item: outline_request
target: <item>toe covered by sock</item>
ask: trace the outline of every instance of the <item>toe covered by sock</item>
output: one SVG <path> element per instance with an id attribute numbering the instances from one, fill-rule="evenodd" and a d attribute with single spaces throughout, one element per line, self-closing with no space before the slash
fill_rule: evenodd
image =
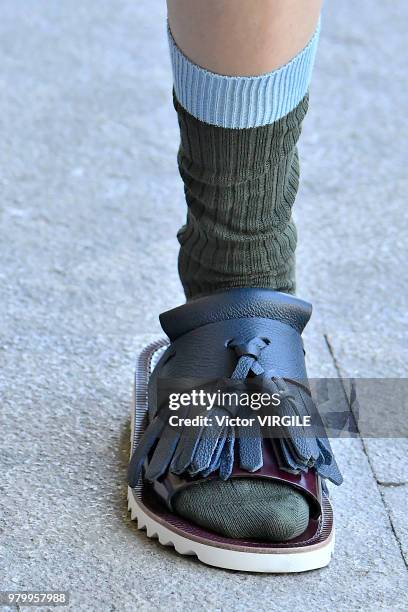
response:
<path id="1" fill-rule="evenodd" d="M 250 478 L 239 478 L 226 481 L 210 480 L 188 488 L 178 493 L 173 503 L 175 511 L 180 515 L 205 528 L 227 537 L 240 539 L 244 538 L 280 542 L 290 540 L 302 534 L 307 528 L 309 521 L 309 504 L 303 495 L 291 486 L 266 480 Z"/>

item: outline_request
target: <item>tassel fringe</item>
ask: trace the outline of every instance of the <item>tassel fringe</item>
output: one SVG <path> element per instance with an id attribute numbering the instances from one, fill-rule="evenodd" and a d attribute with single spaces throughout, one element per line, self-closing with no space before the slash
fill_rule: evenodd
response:
<path id="1" fill-rule="evenodd" d="M 238 346 L 239 361 L 231 378 L 241 380 L 251 375 L 262 379 L 262 383 L 269 393 L 279 393 L 280 403 L 276 408 L 276 414 L 281 417 L 311 417 L 311 427 L 289 426 L 282 427 L 278 434 L 274 426 L 263 428 L 256 417 L 250 427 L 238 426 L 233 427 L 228 424 L 228 419 L 224 419 L 224 424 L 218 424 L 216 417 L 231 416 L 249 418 L 258 415 L 247 406 L 240 406 L 230 409 L 216 407 L 209 411 L 201 409 L 198 415 L 211 417 L 211 427 L 173 427 L 169 425 L 170 410 L 163 407 L 147 427 L 138 446 L 132 456 L 128 472 L 130 486 L 135 487 L 138 482 L 147 457 L 149 461 L 145 474 L 146 481 L 158 480 L 168 470 L 179 475 L 186 473 L 192 476 L 208 476 L 216 472 L 222 480 L 230 479 L 236 459 L 243 470 L 254 473 L 263 466 L 262 444 L 265 438 L 272 438 L 280 469 L 293 473 L 305 472 L 313 468 L 325 479 L 339 485 L 343 480 L 311 395 L 303 386 L 279 378 L 266 376 L 256 359 L 262 347 L 258 344 L 256 350 Z M 191 418 L 197 415 L 197 408 L 187 407 L 180 416 Z"/>

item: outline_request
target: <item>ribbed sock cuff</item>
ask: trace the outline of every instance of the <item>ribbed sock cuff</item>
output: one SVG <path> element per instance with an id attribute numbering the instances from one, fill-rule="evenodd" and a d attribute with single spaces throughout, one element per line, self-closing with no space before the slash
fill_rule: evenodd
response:
<path id="1" fill-rule="evenodd" d="M 191 115 L 206 123 L 227 128 L 250 128 L 270 124 L 283 117 L 293 110 L 305 96 L 309 87 L 320 34 L 320 22 L 309 44 L 294 58 L 289 63 L 274 71 L 264 75 L 253 77 L 245 77 L 225 76 L 213 73 L 191 62 L 178 47 L 168 27 L 168 34 L 174 81 L 174 91 L 179 102 Z"/>

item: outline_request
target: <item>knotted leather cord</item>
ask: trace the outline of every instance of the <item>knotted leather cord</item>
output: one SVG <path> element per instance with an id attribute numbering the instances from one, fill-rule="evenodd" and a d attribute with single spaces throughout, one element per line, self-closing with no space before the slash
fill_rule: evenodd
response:
<path id="1" fill-rule="evenodd" d="M 280 400 L 286 400 L 291 402 L 295 406 L 295 398 L 287 386 L 283 378 L 272 375 L 268 376 L 265 370 L 260 364 L 258 359 L 262 351 L 271 341 L 256 337 L 246 343 L 242 343 L 234 340 L 228 343 L 228 347 L 234 349 L 238 357 L 238 362 L 230 378 L 242 380 L 247 378 L 251 372 L 256 375 L 257 380 L 269 380 L 274 386 L 274 388 L 279 395 Z"/>
<path id="2" fill-rule="evenodd" d="M 197 437 L 193 444 L 175 431 L 157 414 L 145 431 L 140 442 L 133 455 L 129 467 L 129 480 L 131 486 L 135 486 L 139 478 L 144 462 L 156 444 L 146 475 L 148 480 L 155 480 L 169 469 L 173 472 L 179 474 L 186 472 L 193 476 L 206 476 L 218 470 L 220 478 L 227 479 L 231 476 L 235 459 L 234 448 L 238 432 L 240 467 L 250 472 L 255 472 L 263 466 L 262 437 L 258 419 L 252 427 L 250 436 L 241 426 L 234 427 L 228 426 L 219 429 L 216 436 L 210 434 L 205 427 L 198 430 Z M 279 412 L 283 415 L 302 417 L 309 414 L 307 407 L 314 403 L 309 394 L 297 388 L 298 403 L 283 378 L 269 375 L 259 362 L 260 353 L 271 341 L 256 337 L 247 342 L 233 339 L 227 346 L 235 351 L 238 360 L 230 379 L 235 380 L 243 380 L 251 376 L 267 382 L 280 396 Z M 278 438 L 283 461 L 281 468 L 294 473 L 305 472 L 313 466 L 323 478 L 327 478 L 336 484 L 340 484 L 342 479 L 327 439 L 316 435 L 308 437 L 298 431 L 296 427 L 286 427 L 287 436 Z M 252 410 L 247 407 L 239 407 L 240 416 L 250 416 Z M 215 407 L 213 413 L 225 411 L 224 407 Z M 277 437 L 274 431 L 270 437 Z"/>

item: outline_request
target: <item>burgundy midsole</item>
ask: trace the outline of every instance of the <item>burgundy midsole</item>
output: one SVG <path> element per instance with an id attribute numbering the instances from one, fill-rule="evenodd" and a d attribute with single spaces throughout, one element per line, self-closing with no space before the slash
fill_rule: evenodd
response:
<path id="1" fill-rule="evenodd" d="M 327 496 L 323 491 L 321 501 L 322 513 L 319 519 L 310 519 L 307 529 L 299 536 L 289 541 L 279 543 L 254 540 L 232 539 L 215 533 L 172 513 L 144 481 L 132 493 L 137 503 L 148 516 L 169 530 L 180 536 L 206 545 L 238 551 L 261 553 L 292 553 L 321 548 L 331 541 L 334 531 L 332 507 Z M 155 351 L 167 345 L 167 341 L 162 339 L 146 347 L 139 356 L 136 373 L 136 378 L 141 388 L 136 384 L 137 393 L 143 404 L 147 399 L 147 384 L 151 360 Z M 135 435 L 133 435 L 132 446 L 137 443 Z M 137 406 L 137 397 L 135 397 Z"/>
<path id="2" fill-rule="evenodd" d="M 310 550 L 320 548 L 331 540 L 333 533 L 333 513 L 329 499 L 323 493 L 322 506 L 322 518 L 318 521 L 311 519 L 308 526 L 303 534 L 292 540 L 280 543 L 228 538 L 210 531 L 188 521 L 182 517 L 171 513 L 160 501 L 149 487 L 144 486 L 141 499 L 135 494 L 136 502 L 148 516 L 163 526 L 180 536 L 206 545 L 233 550 L 260 553 L 299 552 L 305 549 Z"/>

